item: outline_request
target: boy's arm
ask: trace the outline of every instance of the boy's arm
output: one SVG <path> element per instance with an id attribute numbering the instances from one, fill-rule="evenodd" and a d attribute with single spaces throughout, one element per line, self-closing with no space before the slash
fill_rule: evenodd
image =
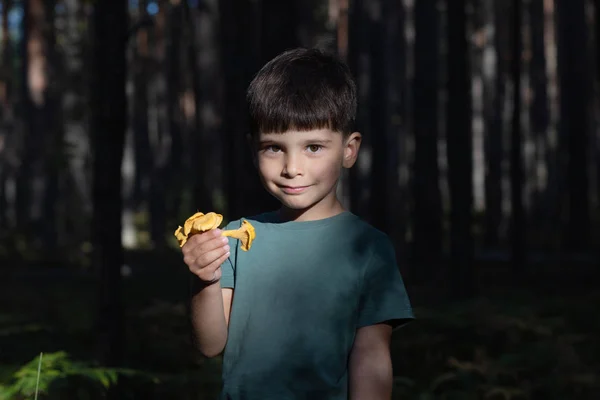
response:
<path id="1" fill-rule="evenodd" d="M 392 327 L 387 324 L 377 324 L 358 328 L 350 356 L 349 365 L 349 400 L 390 400 L 392 395 L 393 377 L 390 350 Z"/>
<path id="2" fill-rule="evenodd" d="M 229 316 L 233 294 L 233 289 L 229 288 L 222 288 L 218 282 L 205 286 L 200 286 L 196 282 L 195 289 L 192 293 L 191 304 L 191 321 L 198 349 L 207 357 L 214 357 L 220 354 L 223 350 L 227 341 L 227 337 Z"/>

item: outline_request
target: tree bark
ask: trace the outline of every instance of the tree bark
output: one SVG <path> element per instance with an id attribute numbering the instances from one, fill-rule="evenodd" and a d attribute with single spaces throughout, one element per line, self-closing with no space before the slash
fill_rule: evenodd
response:
<path id="1" fill-rule="evenodd" d="M 590 76 L 587 46 L 587 26 L 584 0 L 556 0 L 556 14 L 558 18 L 558 58 L 560 97 L 560 138 L 563 155 L 561 165 L 566 168 L 566 183 L 567 193 L 565 213 L 567 217 L 563 240 L 568 250 L 577 252 L 589 250 L 590 238 L 589 162 L 588 149 L 590 129 L 588 116 L 591 95 L 589 85 Z"/>
<path id="2" fill-rule="evenodd" d="M 442 238 L 441 209 L 441 195 L 439 186 L 438 147 L 438 76 L 440 57 L 438 36 L 440 20 L 436 1 L 416 1 L 414 11 L 415 25 L 413 101 L 414 141 L 415 145 L 413 179 L 414 207 L 414 234 L 413 251 L 414 263 L 418 266 L 415 271 L 420 275 L 416 279 L 422 280 L 432 276 L 434 266 L 440 259 Z"/>
<path id="3" fill-rule="evenodd" d="M 260 0 L 261 5 L 260 10 L 259 24 L 260 34 L 259 50 L 260 54 L 260 67 L 282 52 L 299 46 L 298 31 L 298 15 L 299 11 L 297 8 L 299 5 L 296 0 L 289 0 L 285 1 L 277 0 Z"/>
<path id="4" fill-rule="evenodd" d="M 167 162 L 165 166 L 165 172 L 162 176 L 165 180 L 167 207 L 166 221 L 176 219 L 179 209 L 183 192 L 186 186 L 186 177 L 178 172 L 183 170 L 184 139 L 182 130 L 183 118 L 180 102 L 182 78 L 181 78 L 182 70 L 181 66 L 182 52 L 183 27 L 184 19 L 182 1 L 178 0 L 171 0 L 167 8 L 166 60 L 167 108 L 168 129 L 170 140 L 170 150 Z"/>
<path id="5" fill-rule="evenodd" d="M 357 85 L 358 104 L 363 106 L 358 106 L 355 125 L 355 130 L 366 134 L 369 128 L 368 113 L 368 107 L 363 107 L 368 101 L 368 91 L 362 88 L 362 83 L 368 80 L 368 71 L 363 61 L 369 58 L 368 52 L 369 40 L 366 18 L 366 3 L 362 0 L 349 1 L 348 16 L 348 35 L 347 62 Z M 364 170 L 362 161 L 370 143 L 370 139 L 365 135 L 361 148 L 362 153 L 354 167 L 347 172 L 348 196 L 351 210 L 356 214 L 364 218 L 368 215 L 367 193 L 369 188 L 366 182 L 368 176 Z"/>
<path id="6" fill-rule="evenodd" d="M 465 6 L 465 0 L 447 0 L 448 20 L 448 68 L 447 85 L 448 89 L 447 116 L 447 145 L 448 173 L 451 205 L 450 220 L 450 266 L 449 275 L 453 297 L 466 298 L 475 295 L 475 273 L 473 263 L 472 210 L 473 199 L 472 164 L 471 102 L 468 55 L 468 47 L 466 33 L 467 20 Z"/>
<path id="7" fill-rule="evenodd" d="M 211 148 L 208 144 L 207 138 L 209 129 L 209 124 L 203 118 L 202 111 L 203 101 L 210 102 L 209 94 L 202 91 L 202 82 L 206 83 L 206 79 L 202 79 L 200 73 L 202 67 L 198 62 L 196 43 L 197 36 L 195 26 L 196 21 L 187 1 L 183 3 L 184 20 L 187 31 L 187 62 L 188 60 L 194 101 L 194 113 L 191 143 L 193 150 L 190 155 L 190 160 L 192 169 L 191 173 L 194 178 L 192 195 L 194 206 L 199 210 L 214 210 L 214 206 L 212 200 L 212 194 L 209 179 Z"/>
<path id="8" fill-rule="evenodd" d="M 507 13 L 509 9 L 506 2 L 493 1 L 492 12 L 494 16 L 494 45 L 496 53 L 496 67 L 493 87 L 488 88 L 493 92 L 491 106 L 486 117 L 486 134 L 484 143 L 486 164 L 485 189 L 486 206 L 485 223 L 485 244 L 489 247 L 498 246 L 500 241 L 500 227 L 502 220 L 502 163 L 504 151 L 504 114 L 506 98 L 506 81 L 508 74 L 509 47 Z"/>
<path id="9" fill-rule="evenodd" d="M 148 114 L 154 117 L 153 123 L 155 131 L 151 142 L 153 167 L 150 178 L 149 208 L 150 220 L 150 234 L 152 243 L 155 249 L 162 251 L 166 249 L 166 243 L 167 221 L 169 213 L 169 202 L 168 198 L 170 189 L 169 172 L 172 150 L 170 123 L 170 104 L 169 97 L 172 83 L 168 80 L 170 62 L 167 57 L 169 49 L 170 6 L 170 2 L 160 2 L 158 12 L 155 16 L 154 43 L 156 57 L 155 61 L 157 68 L 153 71 L 152 78 L 150 82 L 152 93 L 150 97 L 154 101 L 151 107 L 155 108 Z"/>
<path id="10" fill-rule="evenodd" d="M 149 76 L 149 65 L 151 60 L 150 53 L 150 40 L 148 28 L 142 27 L 135 34 L 135 47 L 133 79 L 134 83 L 133 106 L 133 140 L 135 163 L 134 176 L 134 183 L 131 207 L 137 210 L 140 206 L 148 201 L 148 190 L 150 183 L 150 173 L 152 170 L 152 156 L 149 136 L 148 115 L 149 106 L 148 97 L 148 89 L 147 84 Z M 138 7 L 138 18 L 141 20 L 147 17 L 146 7 L 147 5 L 147 0 L 139 0 Z"/>
<path id="11" fill-rule="evenodd" d="M 3 8 L 1 24 L 2 28 L 2 36 L 1 53 L 2 57 L 1 66 L 1 77 L 3 89 L 3 94 L 0 99 L 0 108 L 1 112 L 0 117 L 1 122 L 0 139 L 2 145 L 0 149 L 0 231 L 7 232 L 9 225 L 9 214 L 12 204 L 9 203 L 8 194 L 5 189 L 10 177 L 12 168 L 10 168 L 9 155 L 9 151 L 15 149 L 9 149 L 10 144 L 13 140 L 9 137 L 14 129 L 13 125 L 12 108 L 12 69 L 11 65 L 12 57 L 12 46 L 10 40 L 10 36 L 8 19 L 8 15 L 12 7 L 12 0 L 6 0 L 3 4 Z"/>
<path id="12" fill-rule="evenodd" d="M 522 39 L 521 35 L 522 19 L 521 0 L 512 0 L 512 32 L 511 36 L 512 42 L 511 73 L 513 84 L 513 100 L 511 130 L 510 171 L 511 195 L 511 242 L 512 266 L 516 273 L 521 273 L 525 265 L 525 216 L 523 202 L 523 169 L 521 115 L 521 75 L 522 53 Z"/>
<path id="13" fill-rule="evenodd" d="M 32 179 L 33 171 L 32 165 L 35 159 L 35 141 L 32 137 L 32 124 L 33 120 L 32 115 L 32 104 L 28 86 L 29 78 L 29 65 L 30 59 L 28 45 L 31 36 L 30 32 L 32 23 L 30 15 L 30 0 L 25 0 L 23 4 L 22 35 L 20 48 L 21 56 L 21 82 L 20 117 L 23 122 L 23 130 L 19 144 L 19 166 L 16 175 L 16 223 L 19 232 L 24 233 L 26 232 L 31 221 L 30 215 L 31 199 L 31 192 L 30 183 Z"/>
<path id="14" fill-rule="evenodd" d="M 56 247 L 56 207 L 58 195 L 58 161 L 62 148 L 62 130 L 59 124 L 61 111 L 57 88 L 58 82 L 56 72 L 58 59 L 55 55 L 54 36 L 54 2 L 44 2 L 40 0 L 28 0 L 23 3 L 23 48 L 22 115 L 24 130 L 21 160 L 17 182 L 17 217 L 19 229 L 25 234 L 28 243 L 38 249 L 43 248 L 47 251 Z"/>
<path id="15" fill-rule="evenodd" d="M 404 276 L 408 276 L 409 271 L 404 269 L 408 261 L 406 232 L 408 212 L 408 195 L 407 180 L 401 173 L 408 163 L 405 150 L 408 127 L 406 123 L 407 97 L 408 93 L 406 73 L 407 47 L 405 33 L 406 14 L 404 5 L 400 2 L 390 2 L 384 1 L 384 17 L 386 21 L 388 39 L 386 49 L 388 56 L 386 69 L 388 78 L 386 89 L 388 117 L 388 148 L 389 198 L 387 204 L 388 208 L 389 222 L 386 228 L 396 247 L 398 261 Z"/>
<path id="16" fill-rule="evenodd" d="M 223 167 L 226 182 L 227 216 L 229 220 L 255 214 L 276 207 L 278 203 L 265 193 L 253 164 L 251 148 L 246 136 L 248 132 L 246 97 L 247 88 L 253 76 L 259 68 L 255 60 L 258 53 L 258 42 L 260 38 L 257 23 L 258 11 L 254 2 L 248 1 L 221 0 L 219 4 L 221 43 L 221 55 L 224 84 L 224 94 L 222 136 L 226 143 L 223 156 Z"/>
<path id="17" fill-rule="evenodd" d="M 373 225 L 384 232 L 389 233 L 389 228 L 391 224 L 389 210 L 391 178 L 390 169 L 390 148 L 389 115 L 387 107 L 388 99 L 386 92 L 386 86 L 389 76 L 387 72 L 387 68 L 389 61 L 389 55 L 386 51 L 389 38 L 386 31 L 386 19 L 388 8 L 385 1 L 374 0 L 369 3 L 368 17 L 369 21 L 370 81 L 369 103 L 370 129 L 366 134 L 372 137 L 372 149 L 373 153 L 371 169 L 370 189 L 370 218 Z"/>
<path id="18" fill-rule="evenodd" d="M 122 181 L 121 168 L 127 120 L 126 79 L 126 46 L 128 22 L 128 11 L 126 2 L 117 3 L 101 1 L 95 3 L 93 18 L 94 46 L 93 54 L 95 70 L 92 76 L 91 89 L 92 112 L 91 121 L 93 140 L 93 178 L 92 193 L 94 206 L 92 223 L 93 237 L 93 258 L 98 277 L 99 312 L 98 319 L 98 355 L 106 366 L 120 366 L 123 360 L 124 338 L 123 307 L 120 270 L 123 263 L 123 251 L 121 243 Z"/>
<path id="19" fill-rule="evenodd" d="M 544 0 L 531 0 L 528 7 L 529 11 L 529 31 L 531 47 L 531 59 L 529 72 L 532 97 L 530 115 L 532 133 L 536 143 L 536 162 L 545 163 L 547 155 L 550 151 L 547 139 L 547 134 L 549 123 L 549 107 L 547 90 L 548 78 L 546 73 L 545 32 Z M 531 224 L 539 230 L 545 225 L 543 221 L 548 221 L 551 216 L 545 208 L 543 198 L 546 191 L 542 189 L 541 182 L 536 182 L 537 186 L 534 190 L 532 206 Z"/>
<path id="20" fill-rule="evenodd" d="M 596 79 L 597 85 L 600 84 L 600 0 L 593 0 L 594 8 L 594 16 L 595 38 L 595 47 L 594 51 L 596 60 L 595 59 L 596 73 Z M 596 173 L 597 181 L 596 179 L 597 204 L 600 205 L 600 143 L 596 143 L 596 150 L 594 156 L 596 159 Z M 596 122 L 598 119 L 598 110 L 595 110 L 596 114 Z M 600 256 L 599 261 L 600 263 Z"/>

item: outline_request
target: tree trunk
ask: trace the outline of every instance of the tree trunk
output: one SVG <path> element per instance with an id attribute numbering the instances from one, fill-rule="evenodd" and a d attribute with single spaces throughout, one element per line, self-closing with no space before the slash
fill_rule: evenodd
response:
<path id="1" fill-rule="evenodd" d="M 473 263 L 473 239 L 471 230 L 472 220 L 472 195 L 473 191 L 472 174 L 471 98 L 470 93 L 468 58 L 468 47 L 466 33 L 466 20 L 465 0 L 447 0 L 448 20 L 448 70 L 447 83 L 448 87 L 447 118 L 447 142 L 448 176 L 451 203 L 450 220 L 450 266 L 449 275 L 453 297 L 466 298 L 475 295 L 475 273 Z"/>
<path id="2" fill-rule="evenodd" d="M 135 214 L 140 211 L 142 206 L 146 206 L 148 197 L 149 174 L 152 170 L 152 162 L 149 135 L 148 107 L 148 68 L 150 59 L 149 54 L 149 34 L 147 24 L 149 17 L 146 10 L 147 1 L 141 0 L 138 4 L 135 23 L 130 29 L 130 39 L 133 43 L 131 66 L 131 75 L 127 78 L 133 86 L 131 120 L 131 125 L 126 134 L 123 165 L 123 191 L 124 199 L 122 221 L 122 242 L 125 248 L 135 248 L 138 244 L 138 229 L 135 223 Z"/>
<path id="3" fill-rule="evenodd" d="M 495 247 L 499 245 L 500 233 L 500 228 L 502 220 L 502 163 L 504 151 L 504 115 L 506 95 L 505 90 L 508 73 L 507 63 L 509 58 L 509 48 L 507 14 L 508 10 L 506 2 L 493 1 L 492 13 L 494 17 L 494 45 L 496 53 L 496 61 L 493 87 L 488 87 L 493 94 L 491 104 L 486 117 L 485 155 L 486 163 L 485 192 L 486 203 L 485 226 L 485 244 L 489 247 Z"/>
<path id="4" fill-rule="evenodd" d="M 30 0 L 25 0 L 23 4 L 22 35 L 20 48 L 21 56 L 21 92 L 20 107 L 21 111 L 20 116 L 22 123 L 23 130 L 19 144 L 19 165 L 16 176 L 16 224 L 20 233 L 25 234 L 29 228 L 31 220 L 29 211 L 31 206 L 31 191 L 30 184 L 32 180 L 33 171 L 32 167 L 35 159 L 35 141 L 32 137 L 32 111 L 33 107 L 29 93 L 28 83 L 29 81 L 29 65 L 30 59 L 28 45 L 31 35 L 30 33 L 32 22 L 30 15 Z"/>
<path id="5" fill-rule="evenodd" d="M 8 15 L 12 10 L 13 4 L 13 0 L 6 0 L 2 2 L 2 17 L 1 22 L 2 28 L 2 50 L 1 48 L 2 61 L 4 73 L 8 74 L 9 70 L 4 69 L 8 66 L 9 58 L 12 55 L 10 39 L 11 39 L 9 29 L 9 20 Z"/>
<path id="6" fill-rule="evenodd" d="M 9 214 L 12 204 L 9 203 L 8 194 L 5 190 L 11 174 L 8 154 L 10 150 L 9 145 L 13 139 L 8 137 L 14 129 L 14 125 L 12 107 L 12 89 L 13 83 L 11 78 L 13 73 L 11 63 L 13 54 L 11 45 L 8 19 L 8 15 L 12 7 L 12 0 L 7 0 L 3 2 L 2 22 L 2 37 L 1 52 L 2 60 L 0 65 L 3 94 L 0 100 L 0 108 L 1 112 L 0 117 L 1 124 L 0 135 L 0 142 L 3 144 L 0 150 L 0 232 L 7 232 L 9 225 Z"/>
<path id="7" fill-rule="evenodd" d="M 99 294 L 98 336 L 99 356 L 105 365 L 118 366 L 122 364 L 124 347 L 123 305 L 121 291 L 121 279 L 120 270 L 123 263 L 123 251 L 121 241 L 122 183 L 121 168 L 127 123 L 126 78 L 126 45 L 128 22 L 127 2 L 117 3 L 102 1 L 96 2 L 93 16 L 94 42 L 94 50 L 93 54 L 95 70 L 92 76 L 91 89 L 92 111 L 91 124 L 93 139 L 93 180 L 92 191 L 94 207 L 92 224 L 94 253 L 93 258 L 98 276 Z"/>
<path id="8" fill-rule="evenodd" d="M 530 81 L 532 96 L 530 115 L 532 134 L 536 143 L 536 162 L 545 163 L 547 155 L 550 151 L 547 139 L 547 134 L 549 123 L 549 109 L 547 89 L 548 80 L 546 72 L 545 35 L 544 0 L 531 0 L 528 7 L 529 11 L 529 27 L 531 48 Z M 537 184 L 534 190 L 532 206 L 531 224 L 535 226 L 537 231 L 543 234 L 545 225 L 544 221 L 548 221 L 552 217 L 544 207 L 543 198 L 546 190 L 541 189 L 547 185 L 535 179 Z"/>
<path id="9" fill-rule="evenodd" d="M 587 49 L 587 26 L 584 0 L 556 0 L 556 14 L 558 18 L 558 54 L 560 97 L 560 128 L 561 148 L 564 155 L 561 165 L 566 168 L 567 205 L 566 210 L 567 220 L 563 239 L 568 250 L 577 252 L 589 250 L 590 232 L 588 149 L 590 129 L 589 125 L 590 85 L 589 61 Z"/>
<path id="10" fill-rule="evenodd" d="M 65 102 L 64 113 L 65 118 L 64 131 L 64 142 L 68 143 L 69 149 L 66 168 L 61 183 L 61 218 L 64 235 L 62 245 L 70 249 L 69 257 L 82 256 L 82 243 L 89 242 L 91 233 L 88 224 L 81 224 L 82 219 L 88 221 L 91 217 L 92 212 L 91 185 L 91 136 L 88 130 L 90 109 L 87 96 L 90 90 L 87 80 L 91 73 L 90 38 L 81 21 L 87 20 L 89 12 L 79 0 L 62 0 L 65 10 L 65 22 L 63 42 L 60 47 L 63 53 L 64 71 L 64 78 L 62 82 L 63 96 L 73 100 Z"/>
<path id="11" fill-rule="evenodd" d="M 385 4 L 390 2 L 375 0 L 369 3 L 368 15 L 369 21 L 370 82 L 369 103 L 369 130 L 365 134 L 372 137 L 372 149 L 373 155 L 371 164 L 370 195 L 370 220 L 373 225 L 384 232 L 388 233 L 392 222 L 390 217 L 390 186 L 394 184 L 391 182 L 390 149 L 389 113 L 387 108 L 388 98 L 386 91 L 389 76 L 387 69 L 389 62 L 389 55 L 386 51 L 388 48 L 389 36 L 386 31 L 386 12 L 390 6 Z"/>
<path id="12" fill-rule="evenodd" d="M 369 124 L 368 120 L 369 110 L 365 106 L 368 102 L 368 91 L 361 87 L 369 78 L 365 60 L 369 60 L 368 49 L 368 32 L 365 14 L 366 3 L 362 0 L 349 1 L 348 18 L 348 44 L 347 61 L 357 85 L 358 107 L 355 126 L 356 130 L 365 134 L 361 150 L 362 154 L 354 167 L 347 171 L 348 196 L 351 209 L 354 213 L 362 217 L 366 217 L 368 210 L 368 205 L 365 200 L 368 196 L 369 188 L 366 182 L 368 178 L 363 161 L 370 145 L 370 140 L 368 136 Z"/>
<path id="13" fill-rule="evenodd" d="M 40 0 L 29 0 L 23 3 L 24 12 L 23 65 L 23 90 L 22 117 L 25 131 L 23 137 L 23 150 L 17 186 L 17 204 L 19 227 L 24 229 L 28 243 L 39 249 L 43 246 L 48 250 L 56 247 L 56 207 L 58 195 L 58 165 L 62 144 L 62 131 L 59 125 L 61 108 L 58 96 L 57 77 L 49 74 L 56 72 L 57 62 L 54 43 L 54 2 L 44 2 Z"/>
<path id="14" fill-rule="evenodd" d="M 405 114 L 406 97 L 406 46 L 404 32 L 404 6 L 398 2 L 379 1 L 375 16 L 381 19 L 371 21 L 370 47 L 372 68 L 370 72 L 372 79 L 370 97 L 370 130 L 364 134 L 377 138 L 372 142 L 373 154 L 371 177 L 370 217 L 372 223 L 391 237 L 396 247 L 398 257 L 406 261 L 406 204 L 405 183 L 401 182 L 399 171 L 404 160 L 401 145 L 407 129 L 403 123 Z"/>
<path id="15" fill-rule="evenodd" d="M 64 119 L 62 106 L 63 102 L 62 98 L 64 77 L 64 68 L 61 55 L 58 51 L 56 40 L 55 17 L 56 1 L 43 1 L 45 18 L 44 35 L 47 48 L 46 55 L 47 64 L 46 71 L 48 82 L 43 109 L 43 118 L 46 124 L 41 128 L 46 130 L 48 144 L 45 151 L 44 173 L 46 177 L 46 183 L 44 188 L 42 212 L 39 222 L 45 247 L 56 255 L 59 236 L 58 232 L 58 216 L 60 165 L 67 158 L 68 153 L 64 147 Z"/>
<path id="16" fill-rule="evenodd" d="M 251 151 L 246 136 L 248 130 L 245 94 L 252 77 L 259 67 L 254 60 L 256 60 L 258 38 L 256 22 L 257 11 L 254 3 L 247 0 L 242 1 L 222 0 L 219 4 L 221 43 L 221 54 L 224 84 L 224 103 L 222 135 L 226 143 L 223 158 L 223 167 L 226 178 L 227 218 L 231 220 L 265 211 L 274 207 L 277 203 L 266 195 L 253 165 Z"/>
<path id="17" fill-rule="evenodd" d="M 260 39 L 259 45 L 260 57 L 260 67 L 282 52 L 299 46 L 298 31 L 298 5 L 296 0 L 289 0 L 285 1 L 277 0 L 261 0 L 260 17 L 259 15 Z"/>
<path id="18" fill-rule="evenodd" d="M 397 256 L 403 275 L 408 275 L 408 270 L 404 270 L 408 260 L 407 255 L 406 231 L 408 212 L 408 195 L 407 180 L 400 171 L 407 165 L 407 159 L 405 150 L 408 131 L 406 122 L 407 96 L 407 84 L 406 71 L 407 49 L 405 33 L 406 15 L 404 4 L 397 2 L 384 2 L 384 13 L 387 23 L 388 30 L 387 34 L 390 39 L 387 46 L 389 57 L 387 66 L 389 79 L 386 93 L 389 98 L 388 105 L 389 159 L 390 179 L 389 183 L 390 187 L 389 214 L 392 220 L 391 226 L 388 227 L 388 232 L 396 246 Z"/>
<path id="19" fill-rule="evenodd" d="M 183 156 L 185 151 L 182 127 L 183 117 L 180 103 L 181 89 L 181 76 L 182 70 L 181 66 L 183 30 L 183 9 L 182 2 L 178 0 L 171 0 L 167 10 L 166 59 L 167 109 L 168 130 L 170 139 L 170 151 L 166 165 L 166 170 L 164 175 L 167 201 L 167 221 L 176 220 L 181 203 L 183 191 L 186 187 L 186 177 L 178 172 L 183 170 Z"/>
<path id="20" fill-rule="evenodd" d="M 147 83 L 149 78 L 150 48 L 150 41 L 148 28 L 141 27 L 135 34 L 135 52 L 133 66 L 134 66 L 133 77 L 134 82 L 133 107 L 133 128 L 134 164 L 134 184 L 131 207 L 138 210 L 140 206 L 148 201 L 148 191 L 150 183 L 150 171 L 152 171 L 152 156 L 149 135 L 149 125 L 148 114 L 149 108 Z M 138 9 L 138 18 L 141 20 L 147 17 L 147 0 L 139 0 Z"/>
<path id="21" fill-rule="evenodd" d="M 281 53 L 299 46 L 298 30 L 299 26 L 299 17 L 298 2 L 294 0 L 283 1 L 277 0 L 260 0 L 259 4 L 257 25 L 258 39 L 256 43 L 259 56 L 259 64 L 253 67 L 255 73 L 266 63 Z M 248 193 L 244 206 L 250 214 L 267 211 L 278 207 L 279 203 L 263 188 L 255 169 L 249 169 L 253 174 L 247 184 L 246 194 Z M 251 151 L 242 133 L 248 130 L 243 124 L 240 133 L 240 140 L 245 143 L 244 158 L 248 166 L 251 161 Z M 245 91 L 253 75 L 249 75 L 246 79 L 244 89 Z M 246 35 L 241 30 L 238 34 Z M 248 72 L 252 73 L 250 68 Z"/>
<path id="22" fill-rule="evenodd" d="M 212 199 L 210 176 L 210 165 L 211 150 L 212 146 L 208 144 L 209 123 L 203 115 L 203 104 L 211 102 L 210 93 L 204 93 L 201 88 L 206 86 L 206 78 L 202 78 L 200 71 L 202 67 L 198 61 L 196 42 L 197 35 L 195 27 L 196 19 L 191 10 L 188 3 L 183 1 L 185 26 L 187 30 L 187 60 L 189 64 L 189 68 L 194 101 L 193 124 L 191 135 L 191 145 L 193 149 L 190 159 L 192 169 L 191 174 L 194 178 L 192 195 L 194 207 L 199 210 L 214 210 Z"/>
<path id="23" fill-rule="evenodd" d="M 597 85 L 600 85 L 600 0 L 594 0 L 594 16 L 595 38 L 594 43 L 595 47 L 594 51 L 595 55 L 596 79 Z M 600 206 L 600 139 L 597 139 L 596 149 L 594 156 L 596 159 L 596 181 L 597 203 Z M 596 122 L 600 116 L 597 109 L 596 111 L 595 120 Z M 596 211 L 596 221 L 599 215 Z M 600 208 L 597 206 L 596 210 Z M 600 263 L 600 256 L 599 261 Z"/>
<path id="24" fill-rule="evenodd" d="M 150 180 L 149 206 L 150 222 L 150 236 L 154 248 L 160 251 L 166 248 L 165 234 L 167 233 L 169 183 L 169 167 L 172 146 L 169 116 L 170 112 L 169 92 L 172 84 L 168 79 L 170 65 L 167 57 L 170 25 L 170 2 L 160 2 L 158 13 L 154 16 L 155 22 L 154 28 L 155 64 L 157 68 L 153 70 L 152 79 L 148 83 L 151 87 L 152 111 L 148 114 L 154 118 L 151 126 L 154 130 L 151 134 L 152 158 L 153 164 Z"/>
<path id="25" fill-rule="evenodd" d="M 436 1 L 416 1 L 414 10 L 415 26 L 413 101 L 414 141 L 415 145 L 413 178 L 414 208 L 414 229 L 413 256 L 417 274 L 416 279 L 422 280 L 432 277 L 433 267 L 440 260 L 442 234 L 441 217 L 441 195 L 439 185 L 438 153 L 437 149 L 439 128 L 438 123 L 438 69 L 440 58 L 438 35 L 440 20 Z"/>
<path id="26" fill-rule="evenodd" d="M 513 0 L 512 7 L 512 30 L 511 34 L 512 44 L 511 71 L 513 86 L 513 100 L 511 130 L 510 171 L 511 195 L 511 242 L 512 266 L 517 274 L 521 272 L 525 266 L 525 227 L 523 200 L 523 171 L 521 113 L 521 79 L 522 45 L 521 31 L 522 27 L 522 19 L 521 0 Z"/>
<path id="27" fill-rule="evenodd" d="M 349 0 L 328 0 L 329 16 L 329 25 L 333 28 L 329 31 L 333 38 L 332 43 L 330 43 L 330 51 L 336 52 L 341 59 L 348 63 L 349 45 Z M 352 205 L 351 202 L 350 189 L 349 170 L 343 169 L 338 184 L 337 190 L 338 196 L 344 208 L 351 209 Z"/>

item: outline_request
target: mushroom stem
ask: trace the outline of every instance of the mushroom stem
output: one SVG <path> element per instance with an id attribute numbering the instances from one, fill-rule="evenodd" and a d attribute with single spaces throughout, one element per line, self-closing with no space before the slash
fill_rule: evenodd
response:
<path id="1" fill-rule="evenodd" d="M 255 237 L 255 231 L 253 226 L 247 221 L 243 219 L 241 227 L 235 230 L 226 230 L 222 232 L 222 236 L 232 237 L 241 241 L 242 245 L 241 247 L 243 251 L 248 251 L 252 245 L 252 243 Z"/>

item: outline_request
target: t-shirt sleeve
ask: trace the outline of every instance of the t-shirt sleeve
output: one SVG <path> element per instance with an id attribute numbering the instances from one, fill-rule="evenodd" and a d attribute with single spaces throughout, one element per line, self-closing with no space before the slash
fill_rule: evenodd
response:
<path id="1" fill-rule="evenodd" d="M 235 288 L 235 270 L 237 255 L 238 245 L 239 241 L 233 238 L 229 238 L 230 255 L 226 261 L 221 265 L 222 275 L 220 280 L 221 288 Z M 241 220 L 236 220 L 238 221 L 233 221 L 227 224 L 222 230 L 237 229 L 241 226 Z"/>
<path id="2" fill-rule="evenodd" d="M 396 260 L 395 251 L 390 241 L 387 237 L 375 244 L 374 251 L 369 263 L 366 267 L 362 284 L 362 289 L 359 302 L 358 328 L 385 322 L 390 324 L 394 330 L 414 319 L 412 308 Z"/>

